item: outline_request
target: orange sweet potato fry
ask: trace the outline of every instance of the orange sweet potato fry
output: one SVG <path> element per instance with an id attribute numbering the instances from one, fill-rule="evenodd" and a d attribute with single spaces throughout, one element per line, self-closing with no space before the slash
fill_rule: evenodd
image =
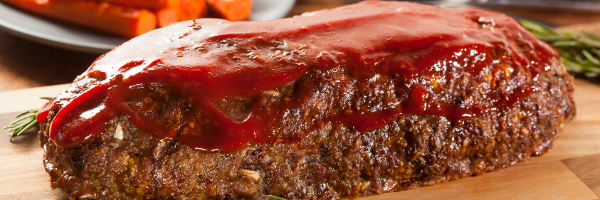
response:
<path id="1" fill-rule="evenodd" d="M 179 5 L 172 7 L 168 7 L 154 10 L 157 16 L 157 22 L 159 27 L 164 27 L 177 22 L 182 21 L 194 19 L 204 17 L 207 13 L 207 8 L 205 0 L 181 0 Z"/>
<path id="2" fill-rule="evenodd" d="M 168 7 L 174 7 L 179 5 L 180 0 L 94 0 L 92 1 L 101 2 L 105 2 L 117 5 L 128 6 L 151 9 L 158 9 Z"/>
<path id="3" fill-rule="evenodd" d="M 52 18 L 107 32 L 126 37 L 134 37 L 152 30 L 156 28 L 156 16 L 151 12 L 145 9 L 138 9 L 119 6 L 106 3 L 100 3 L 88 1 L 75 0 L 71 1 L 57 0 L 0 0 L 14 6 L 33 13 Z"/>
<path id="4" fill-rule="evenodd" d="M 183 21 L 188 20 L 204 17 L 207 13 L 208 12 L 206 2 L 205 0 L 181 0 L 180 8 L 181 10 L 179 18 L 179 20 Z"/>
<path id="5" fill-rule="evenodd" d="M 206 0 L 210 8 L 218 13 L 219 15 L 228 20 L 235 21 L 247 19 L 249 17 L 252 7 L 252 0 Z"/>
<path id="6" fill-rule="evenodd" d="M 159 9 L 155 11 L 157 18 L 157 23 L 158 27 L 164 27 L 177 22 L 179 21 L 179 16 L 181 11 L 175 7 L 169 7 L 165 8 Z"/>

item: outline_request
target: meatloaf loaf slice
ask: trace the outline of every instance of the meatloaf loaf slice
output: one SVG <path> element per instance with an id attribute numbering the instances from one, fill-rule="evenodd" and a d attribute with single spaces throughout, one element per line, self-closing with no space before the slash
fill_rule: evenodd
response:
<path id="1" fill-rule="evenodd" d="M 574 117 L 573 78 L 566 73 L 555 50 L 537 39 L 512 19 L 502 14 L 472 9 L 450 10 L 411 3 L 371 1 L 277 21 L 233 23 L 221 20 L 199 20 L 181 23 L 135 38 L 101 57 L 66 90 L 43 107 L 37 115 L 41 123 L 40 140 L 45 151 L 44 165 L 51 178 L 52 188 L 62 188 L 72 197 L 83 199 L 203 199 L 260 198 L 271 195 L 292 199 L 352 198 L 430 185 L 508 167 L 548 151 L 564 123 Z"/>

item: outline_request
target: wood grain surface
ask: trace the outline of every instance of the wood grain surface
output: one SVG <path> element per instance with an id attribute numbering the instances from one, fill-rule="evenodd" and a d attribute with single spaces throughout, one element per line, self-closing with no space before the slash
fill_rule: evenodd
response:
<path id="1" fill-rule="evenodd" d="M 595 194 L 600 196 L 600 155 L 593 155 L 584 157 L 568 159 L 562 161 L 572 172 L 592 190 Z"/>
<path id="2" fill-rule="evenodd" d="M 422 188 L 367 197 L 362 199 L 397 199 L 401 198 L 414 199 L 598 199 L 600 194 L 600 85 L 594 84 L 579 78 L 576 82 L 575 99 L 578 112 L 575 120 L 567 124 L 551 151 L 541 157 L 534 157 L 528 162 L 524 162 L 511 167 L 479 176 L 465 178 L 450 182 Z M 68 199 L 67 195 L 61 190 L 51 190 L 49 182 L 49 177 L 44 170 L 42 162 L 43 149 L 40 148 L 35 129 L 22 136 L 14 138 L 12 142 L 8 142 L 8 136 L 0 137 L 0 199 Z M 40 107 L 46 101 L 37 99 L 41 96 L 55 96 L 68 85 L 45 87 L 5 92 L 0 92 L 0 125 L 8 124 L 19 112 Z M 1 130 L 0 135 L 7 135 L 6 130 Z"/>

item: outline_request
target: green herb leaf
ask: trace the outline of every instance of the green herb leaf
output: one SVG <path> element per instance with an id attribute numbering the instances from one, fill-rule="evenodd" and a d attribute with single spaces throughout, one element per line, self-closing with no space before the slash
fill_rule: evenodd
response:
<path id="1" fill-rule="evenodd" d="M 576 75 L 592 78 L 596 78 L 600 76 L 600 36 L 597 35 L 591 32 L 582 30 L 581 35 L 570 31 L 566 31 L 559 33 L 548 27 L 537 23 L 525 20 L 520 20 L 521 24 L 541 40 L 545 41 L 554 46 L 558 51 L 561 57 L 561 60 L 566 67 L 569 73 Z"/>
<path id="2" fill-rule="evenodd" d="M 264 197 L 278 200 L 285 200 L 287 199 L 283 198 L 271 195 L 267 195 Z"/>
<path id="3" fill-rule="evenodd" d="M 2 128 L 5 129 L 9 129 L 10 137 L 11 141 L 13 137 L 18 136 L 32 128 L 38 124 L 36 119 L 35 116 L 38 111 L 38 109 L 33 109 L 17 115 L 17 120 L 16 120 L 7 126 Z"/>
<path id="4" fill-rule="evenodd" d="M 9 139 L 11 142 L 13 137 L 18 136 L 26 132 L 32 128 L 37 126 L 38 124 L 36 117 L 36 115 L 38 111 L 38 109 L 34 109 L 27 111 L 20 114 L 16 116 L 17 120 L 14 121 L 8 125 L 2 128 L 5 129 L 9 129 L 9 130 L 10 136 L 9 134 L 10 139 Z M 40 99 L 50 100 L 53 98 L 51 97 L 41 97 Z"/>

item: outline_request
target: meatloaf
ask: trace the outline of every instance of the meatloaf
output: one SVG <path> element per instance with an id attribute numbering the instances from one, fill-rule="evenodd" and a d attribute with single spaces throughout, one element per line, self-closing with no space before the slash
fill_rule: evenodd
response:
<path id="1" fill-rule="evenodd" d="M 259 199 L 269 195 L 292 199 L 322 199 L 353 198 L 431 185 L 504 168 L 543 154 L 551 148 L 563 124 L 574 117 L 573 77 L 567 74 L 555 49 L 537 39 L 514 20 L 502 14 L 474 9 L 450 10 L 413 3 L 369 1 L 330 10 L 308 13 L 293 18 L 262 22 L 232 22 L 214 19 L 203 19 L 179 23 L 130 40 L 97 59 L 71 86 L 40 109 L 36 119 L 41 123 L 40 140 L 45 151 L 44 165 L 51 178 L 52 188 L 63 188 L 72 198 L 86 199 Z"/>

